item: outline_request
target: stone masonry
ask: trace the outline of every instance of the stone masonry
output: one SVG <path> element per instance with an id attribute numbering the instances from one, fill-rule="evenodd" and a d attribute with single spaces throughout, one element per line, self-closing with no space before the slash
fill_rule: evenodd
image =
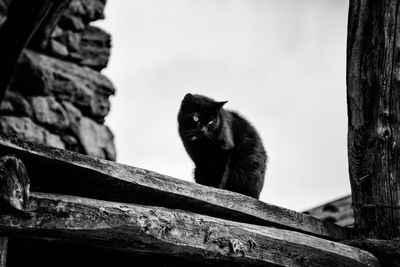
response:
<path id="1" fill-rule="evenodd" d="M 111 42 L 110 35 L 103 30 L 89 24 L 93 21 L 104 18 L 104 12 L 105 0 L 73 0 L 53 30 L 47 46 L 39 51 L 28 46 L 24 51 L 19 61 L 14 79 L 0 106 L 0 132 L 14 135 L 27 140 L 110 160 L 116 160 L 116 154 L 112 132 L 104 123 L 106 117 L 110 110 L 110 104 L 109 97 L 115 94 L 114 85 L 100 71 L 107 65 L 110 54 Z M 6 18 L 7 5 L 10 0 L 0 0 L 0 25 Z"/>

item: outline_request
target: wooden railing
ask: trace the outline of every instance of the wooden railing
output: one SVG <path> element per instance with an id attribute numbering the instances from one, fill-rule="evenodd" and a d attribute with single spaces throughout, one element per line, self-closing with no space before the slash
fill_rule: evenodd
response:
<path id="1" fill-rule="evenodd" d="M 142 254 L 167 255 L 192 261 L 214 265 L 279 266 L 378 266 L 379 264 L 374 256 L 367 252 L 338 242 L 351 238 L 349 229 L 327 222 L 321 221 L 311 216 L 276 206 L 233 192 L 212 188 L 162 175 L 154 172 L 87 156 L 72 152 L 26 142 L 5 136 L 0 136 L 0 154 L 10 162 L 1 167 L 9 177 L 29 177 L 29 183 L 22 183 L 21 188 L 27 187 L 22 184 L 29 184 L 32 191 L 28 201 L 19 205 L 11 204 L 24 201 L 22 197 L 9 201 L 11 209 L 3 209 L 0 215 L 0 232 L 2 236 L 19 237 L 77 243 L 89 246 Z M 6 195 L 11 196 L 10 192 L 0 192 L 0 197 Z"/>

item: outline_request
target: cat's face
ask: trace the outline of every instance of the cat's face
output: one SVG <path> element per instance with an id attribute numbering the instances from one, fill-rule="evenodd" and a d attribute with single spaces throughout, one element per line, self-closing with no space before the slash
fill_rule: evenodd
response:
<path id="1" fill-rule="evenodd" d="M 180 111 L 178 116 L 179 126 L 180 132 L 182 137 L 190 141 L 194 141 L 200 138 L 207 138 L 212 139 L 220 128 L 221 120 L 219 114 L 223 106 L 227 101 L 222 102 L 218 102 L 204 96 L 198 95 L 187 94 L 184 98 L 182 102 Z"/>

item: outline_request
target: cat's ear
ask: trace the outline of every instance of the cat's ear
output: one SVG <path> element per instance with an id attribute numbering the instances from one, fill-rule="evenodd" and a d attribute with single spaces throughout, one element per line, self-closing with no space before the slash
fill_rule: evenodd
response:
<path id="1" fill-rule="evenodd" d="M 228 101 L 222 101 L 220 102 L 216 102 L 215 107 L 218 112 Z"/>
<path id="2" fill-rule="evenodd" d="M 186 102 L 194 102 L 195 100 L 194 96 L 190 93 L 187 93 L 184 98 L 183 101 Z"/>

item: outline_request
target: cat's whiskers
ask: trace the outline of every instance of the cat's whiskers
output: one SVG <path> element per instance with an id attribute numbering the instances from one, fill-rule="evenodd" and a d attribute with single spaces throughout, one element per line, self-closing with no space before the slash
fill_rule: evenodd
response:
<path id="1" fill-rule="evenodd" d="M 212 133 L 206 132 L 205 134 L 204 132 L 204 137 L 205 137 L 209 140 L 215 143 L 216 142 L 216 138 L 215 137 Z"/>

